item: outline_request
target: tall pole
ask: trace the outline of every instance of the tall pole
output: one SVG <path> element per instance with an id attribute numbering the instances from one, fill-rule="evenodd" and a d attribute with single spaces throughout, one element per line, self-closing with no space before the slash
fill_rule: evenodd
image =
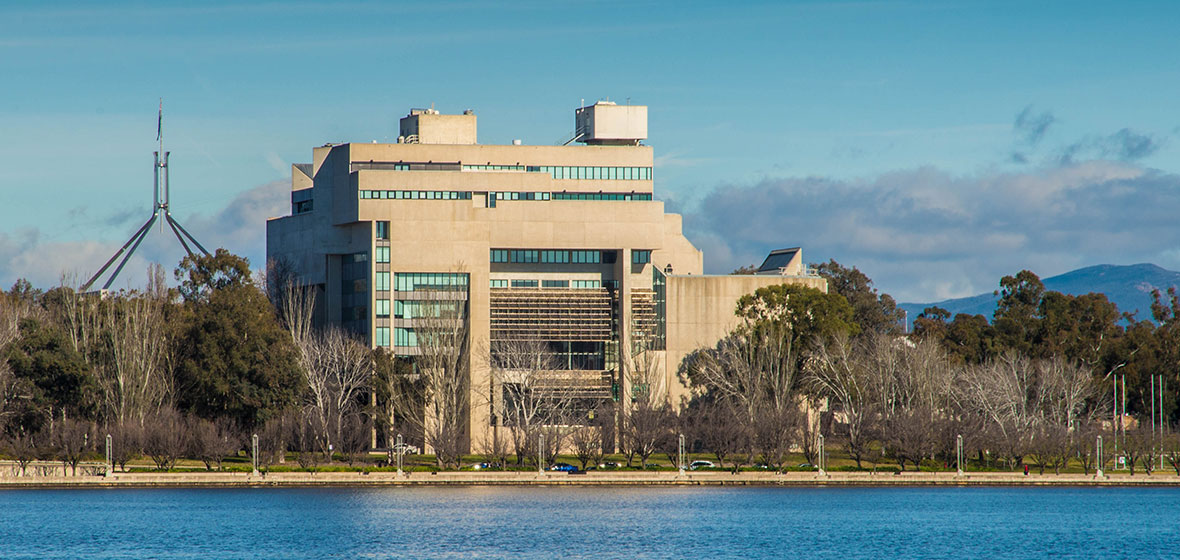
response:
<path id="1" fill-rule="evenodd" d="M 824 438 L 823 434 L 818 434 L 817 441 L 818 439 L 818 471 L 821 476 L 826 475 L 824 445 Z"/>
<path id="2" fill-rule="evenodd" d="M 403 456 L 405 448 L 402 435 L 398 433 L 396 440 L 396 444 L 395 448 L 397 457 L 397 473 L 399 477 L 403 475 Z"/>
<path id="3" fill-rule="evenodd" d="M 1103 477 L 1102 460 L 1102 436 L 1098 434 L 1096 441 L 1096 476 L 1100 478 Z"/>
<path id="4" fill-rule="evenodd" d="M 679 474 L 683 475 L 685 468 L 685 461 L 684 457 L 685 453 L 685 438 L 684 434 L 679 434 L 678 457 L 678 468 Z"/>
<path id="5" fill-rule="evenodd" d="M 963 476 L 964 472 L 963 469 L 963 439 L 961 434 L 957 436 L 956 444 L 957 450 L 957 472 L 958 476 Z"/>
<path id="6" fill-rule="evenodd" d="M 1118 375 L 1113 375 L 1112 380 L 1112 431 L 1115 437 L 1115 453 L 1117 456 L 1118 446 L 1117 432 L 1119 423 L 1118 414 Z"/>
<path id="7" fill-rule="evenodd" d="M 545 452 L 545 436 L 542 432 L 537 440 L 539 441 L 538 448 L 538 470 L 540 474 L 544 474 Z"/>
<path id="8" fill-rule="evenodd" d="M 252 435 L 252 474 L 256 477 L 259 473 L 259 437 L 256 433 Z"/>
<path id="9" fill-rule="evenodd" d="M 112 436 L 108 433 L 105 438 L 106 454 L 106 463 L 107 467 L 106 476 L 112 476 L 114 468 L 112 442 Z"/>

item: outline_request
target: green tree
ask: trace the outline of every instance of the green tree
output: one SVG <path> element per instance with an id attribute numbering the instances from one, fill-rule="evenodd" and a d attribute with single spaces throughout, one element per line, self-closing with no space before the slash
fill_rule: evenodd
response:
<path id="1" fill-rule="evenodd" d="M 828 262 L 812 266 L 817 273 L 828 280 L 829 290 L 844 297 L 852 307 L 854 312 L 853 319 L 863 333 L 901 333 L 904 329 L 904 311 L 898 308 L 896 302 L 889 294 L 879 293 L 870 278 L 855 267 L 847 268 L 833 259 Z"/>
<path id="2" fill-rule="evenodd" d="M 181 290 L 186 302 L 178 322 L 178 358 L 176 372 L 178 406 L 206 419 L 228 418 L 244 428 L 260 425 L 279 412 L 298 403 L 304 387 L 290 335 L 283 331 L 265 294 L 250 282 L 248 261 L 220 249 L 215 256 L 189 256 L 176 271 L 177 278 L 183 278 Z"/>
<path id="3" fill-rule="evenodd" d="M 1005 350 L 1011 349 L 1027 356 L 1032 347 L 1033 340 L 1040 329 L 1038 310 L 1045 291 L 1043 284 L 1037 275 L 1027 270 L 1022 270 L 1015 276 L 1004 276 L 1000 282 L 1000 289 L 993 293 L 1000 296 L 994 316 L 993 323 L 996 333 L 998 344 Z"/>
<path id="4" fill-rule="evenodd" d="M 90 419 L 94 417 L 97 387 L 91 372 L 82 356 L 74 350 L 67 338 L 59 329 L 32 318 L 21 319 L 19 326 L 19 338 L 8 345 L 3 355 L 22 390 L 16 391 L 27 396 L 27 400 L 18 407 L 16 424 L 25 431 L 37 431 L 51 416 L 55 418 L 61 415 Z"/>
<path id="5" fill-rule="evenodd" d="M 194 254 L 184 257 L 174 274 L 179 283 L 179 292 L 186 302 L 207 300 L 215 291 L 244 286 L 251 283 L 251 274 L 248 259 L 233 254 L 220 247 L 210 256 Z"/>

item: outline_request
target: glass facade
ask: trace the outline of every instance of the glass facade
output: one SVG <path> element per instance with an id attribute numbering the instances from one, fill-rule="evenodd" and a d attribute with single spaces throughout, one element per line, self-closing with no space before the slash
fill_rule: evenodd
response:
<path id="1" fill-rule="evenodd" d="M 367 337 L 369 333 L 369 276 L 370 272 L 368 254 L 364 253 L 341 255 L 341 315 L 342 327 L 356 334 Z"/>

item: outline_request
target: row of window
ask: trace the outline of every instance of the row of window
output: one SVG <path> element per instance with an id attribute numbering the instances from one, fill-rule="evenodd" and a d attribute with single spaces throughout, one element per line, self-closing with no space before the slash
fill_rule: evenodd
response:
<path id="1" fill-rule="evenodd" d="M 617 193 L 557 192 L 500 192 L 489 192 L 489 195 L 496 200 L 527 200 L 538 201 L 561 200 L 624 201 L 652 201 L 652 193 Z M 359 198 L 363 200 L 376 199 L 421 200 L 472 200 L 473 191 L 417 191 L 395 190 L 359 190 Z M 306 201 L 306 211 L 311 211 L 311 201 Z"/>
<path id="2" fill-rule="evenodd" d="M 392 300 L 392 313 L 394 318 L 411 319 L 422 317 L 431 317 L 452 316 L 460 313 L 461 302 L 451 301 L 440 301 Z M 379 318 L 389 318 L 391 313 L 391 299 L 376 299 L 375 304 L 375 315 Z"/>
<path id="3" fill-rule="evenodd" d="M 548 173 L 555 179 L 611 180 L 652 180 L 652 167 L 616 167 L 594 166 L 527 166 L 526 171 Z"/>
<path id="4" fill-rule="evenodd" d="M 463 171 L 524 171 L 527 169 L 522 165 L 495 165 L 491 164 L 479 165 L 473 165 L 465 164 L 461 166 Z"/>
<path id="5" fill-rule="evenodd" d="M 359 198 L 363 200 L 370 199 L 395 199 L 418 200 L 470 200 L 472 197 L 472 192 L 468 191 L 421 191 L 399 190 L 359 190 Z"/>
<path id="6" fill-rule="evenodd" d="M 592 166 L 536 166 L 488 164 L 470 164 L 421 162 L 351 162 L 350 171 L 369 170 L 384 170 L 407 171 L 427 170 L 450 171 L 456 170 L 471 171 L 519 171 L 548 173 L 555 179 L 611 180 L 652 180 L 652 167 Z"/>
<path id="7" fill-rule="evenodd" d="M 375 256 L 374 261 L 377 263 L 390 263 L 390 247 L 386 246 L 379 246 L 375 248 Z"/>
<path id="8" fill-rule="evenodd" d="M 566 264 L 585 264 L 614 263 L 616 259 L 616 251 L 576 250 L 521 250 L 491 249 L 490 254 L 490 263 L 543 263 Z"/>
<path id="9" fill-rule="evenodd" d="M 542 280 L 539 287 L 546 288 L 565 288 L 586 289 L 594 289 L 602 287 L 602 282 L 599 280 Z M 525 288 L 538 286 L 538 280 L 522 280 L 490 279 L 490 288 L 507 288 L 511 285 L 514 288 L 523 287 Z"/>
<path id="10" fill-rule="evenodd" d="M 468 274 L 464 273 L 397 273 L 394 280 L 395 290 L 400 292 L 419 291 L 466 291 L 468 284 Z M 388 282 L 388 273 L 378 273 L 378 275 L 385 274 Z"/>
<path id="11" fill-rule="evenodd" d="M 555 192 L 551 194 L 553 200 L 584 200 L 607 201 L 652 201 L 652 193 L 582 193 L 560 192 Z"/>

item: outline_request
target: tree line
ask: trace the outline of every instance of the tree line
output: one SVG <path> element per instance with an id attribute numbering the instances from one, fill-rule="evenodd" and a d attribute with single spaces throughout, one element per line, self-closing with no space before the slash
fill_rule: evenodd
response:
<path id="1" fill-rule="evenodd" d="M 808 463 L 815 463 L 821 434 L 841 446 L 858 468 L 867 460 L 896 462 L 901 469 L 927 463 L 953 468 L 958 459 L 960 435 L 964 453 L 982 467 L 1014 468 L 1025 462 L 1058 471 L 1072 461 L 1088 473 L 1098 461 L 1111 462 L 1114 452 L 1150 471 L 1163 455 L 1180 471 L 1180 440 L 1168 432 L 1177 415 L 1175 389 L 1180 365 L 1180 307 L 1175 290 L 1154 293 L 1150 319 L 1122 312 L 1102 294 L 1074 296 L 1046 290 L 1035 274 L 1025 271 L 1000 279 L 998 307 L 992 319 L 929 307 L 914 322 L 913 333 L 905 333 L 902 314 L 891 297 L 878 293 L 864 274 L 833 261 L 814 267 L 829 280 L 830 294 L 795 286 L 769 286 L 741 299 L 736 311 L 744 323 L 714 347 L 698 351 L 681 364 L 680 377 L 695 390 L 683 414 L 707 419 L 694 444 L 736 467 L 745 462 L 780 468 L 788 450 L 800 450 Z M 1096 457 L 1096 438 L 1106 434 L 1106 456 Z M 1127 407 L 1115 411 L 1115 389 Z"/>
<path id="2" fill-rule="evenodd" d="M 310 321 L 314 295 L 280 267 L 266 273 L 252 274 L 247 260 L 220 249 L 212 256 L 187 256 L 174 272 L 176 288 L 168 288 L 162 267 L 152 266 L 146 288 L 100 295 L 80 293 L 63 280 L 62 285 L 42 292 L 21 279 L 9 291 L 0 291 L 0 449 L 18 462 L 22 471 L 37 458 L 53 458 L 74 465 L 86 454 L 102 454 L 106 434 L 112 435 L 114 463 L 124 465 L 133 456 L 149 457 L 159 469 L 171 468 L 182 457 L 203 460 L 208 468 L 220 468 L 222 458 L 248 446 L 248 434 L 260 434 L 264 463 L 293 453 L 312 464 L 341 452 L 348 458 L 370 447 L 374 414 L 365 399 L 371 392 L 375 356 L 359 339 L 337 328 L 313 329 Z"/>

